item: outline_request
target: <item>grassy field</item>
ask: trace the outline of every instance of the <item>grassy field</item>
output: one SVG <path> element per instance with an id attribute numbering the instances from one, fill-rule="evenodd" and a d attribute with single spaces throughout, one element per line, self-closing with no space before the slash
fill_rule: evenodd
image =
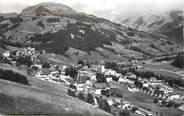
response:
<path id="1" fill-rule="evenodd" d="M 169 71 L 173 71 L 177 72 L 178 71 L 184 71 L 184 69 L 182 69 L 172 66 L 168 63 L 155 62 L 147 61 L 140 61 L 139 60 L 138 65 L 144 66 L 146 68 L 162 69 L 168 70 Z M 147 63 L 143 65 L 143 62 L 145 62 Z"/>
<path id="2" fill-rule="evenodd" d="M 8 114 L 19 115 L 17 114 L 28 115 L 28 114 L 35 115 L 40 114 L 40 115 L 44 114 L 70 116 L 110 116 L 110 114 L 96 108 L 89 104 L 79 100 L 76 98 L 71 97 L 67 95 L 67 88 L 61 85 L 59 85 L 45 81 L 40 80 L 34 77 L 28 76 L 27 75 L 27 79 L 28 79 L 31 86 L 28 86 L 9 81 L 0 79 L 0 114 Z M 7 69 L 14 68 L 10 66 L 5 67 L 6 65 L 0 66 Z"/>
<path id="3" fill-rule="evenodd" d="M 157 105 L 153 103 L 153 101 L 155 97 L 151 96 L 150 95 L 139 92 L 133 93 L 129 91 L 128 90 L 128 89 L 123 86 L 119 86 L 118 88 L 113 88 L 116 90 L 120 92 L 123 96 L 123 98 L 124 100 L 141 107 L 145 109 L 149 110 L 155 114 L 156 116 L 160 116 L 160 114 L 163 114 L 163 116 L 180 116 L 184 115 L 184 112 L 181 111 L 177 109 L 164 107 L 160 107 Z"/>
<path id="4" fill-rule="evenodd" d="M 184 82 L 184 75 L 182 74 L 181 73 L 181 72 L 184 72 L 184 69 L 182 69 L 175 67 L 172 66 L 168 63 L 165 64 L 161 63 L 155 63 L 148 61 L 145 62 L 147 63 L 143 65 L 143 61 L 139 62 L 138 61 L 138 65 L 142 65 L 140 66 L 144 67 L 144 70 L 152 72 L 156 74 L 157 75 L 162 75 L 166 77 L 169 77 L 177 79 L 182 79 Z M 180 72 L 180 74 L 178 73 L 179 72 Z"/>

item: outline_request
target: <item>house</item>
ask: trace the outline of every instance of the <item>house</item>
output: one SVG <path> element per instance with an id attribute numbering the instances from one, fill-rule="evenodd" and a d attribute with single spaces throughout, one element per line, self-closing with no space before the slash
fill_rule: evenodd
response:
<path id="1" fill-rule="evenodd" d="M 167 98 L 170 100 L 179 99 L 180 97 L 180 95 L 173 95 Z"/>
<path id="2" fill-rule="evenodd" d="M 7 58 L 10 56 L 10 51 L 7 51 L 3 53 L 3 56 Z"/>
<path id="3" fill-rule="evenodd" d="M 172 100 L 177 104 L 184 104 L 184 96 L 180 97 Z"/>
<path id="4" fill-rule="evenodd" d="M 143 83 L 143 87 L 147 88 L 150 87 L 150 83 Z"/>
<path id="5" fill-rule="evenodd" d="M 35 54 L 35 48 L 27 47 L 29 48 L 25 48 L 24 50 L 27 55 L 31 55 Z"/>
<path id="6" fill-rule="evenodd" d="M 114 103 L 115 102 L 111 99 L 108 99 L 107 101 L 110 106 L 112 106 Z"/>
<path id="7" fill-rule="evenodd" d="M 62 66 L 58 66 L 58 70 L 59 69 L 61 74 L 65 74 L 65 71 L 67 67 L 66 65 L 60 65 Z"/>
<path id="8" fill-rule="evenodd" d="M 88 90 L 92 87 L 92 83 L 90 81 L 86 81 L 86 83 L 84 84 L 79 84 L 75 83 L 76 86 L 78 91 L 81 91 Z"/>
<path id="9" fill-rule="evenodd" d="M 137 79 L 136 75 L 132 73 L 131 74 L 130 72 L 126 74 L 125 77 L 126 78 L 128 79 L 133 80 Z"/>
<path id="10" fill-rule="evenodd" d="M 80 73 L 78 73 L 78 76 L 76 82 L 78 84 L 85 84 L 86 82 L 86 81 L 90 80 L 90 77 L 82 74 Z"/>
<path id="11" fill-rule="evenodd" d="M 47 75 L 44 75 L 39 72 L 35 75 L 37 78 L 43 79 L 47 79 L 47 80 L 51 78 Z"/>
<path id="12" fill-rule="evenodd" d="M 92 65 L 91 68 L 93 70 L 100 73 L 104 73 L 105 69 L 105 67 L 102 63 L 102 65 Z"/>
<path id="13" fill-rule="evenodd" d="M 69 84 L 74 84 L 75 83 L 73 79 L 69 76 L 64 75 L 60 75 L 60 80 L 64 81 L 66 84 L 71 85 Z"/>
<path id="14" fill-rule="evenodd" d="M 90 77 L 91 81 L 96 82 L 97 81 L 96 76 L 97 75 L 93 75 L 91 76 Z"/>
<path id="15" fill-rule="evenodd" d="M 111 76 L 120 77 L 120 74 L 113 70 L 109 69 L 105 69 L 103 73 L 105 74 L 103 75 Z"/>
<path id="16" fill-rule="evenodd" d="M 92 85 L 94 86 L 93 87 L 96 89 L 105 89 L 109 87 L 106 83 L 96 83 Z"/>
<path id="17" fill-rule="evenodd" d="M 107 83 L 112 82 L 112 77 L 107 77 L 106 79 Z"/>
<path id="18" fill-rule="evenodd" d="M 42 67 L 42 65 L 40 64 L 35 64 L 31 66 L 33 67 L 37 67 L 39 69 L 43 68 Z"/>
<path id="19" fill-rule="evenodd" d="M 134 85 L 134 81 L 132 81 L 128 79 L 123 78 L 119 78 L 118 82 L 122 83 L 123 84 L 130 85 Z"/>
<path id="20" fill-rule="evenodd" d="M 103 89 L 97 89 L 92 92 L 99 95 L 101 95 L 101 90 Z"/>
<path id="21" fill-rule="evenodd" d="M 49 68 L 43 68 L 41 69 L 40 70 L 40 74 L 43 75 L 50 75 L 51 72 Z"/>
<path id="22" fill-rule="evenodd" d="M 184 104 L 182 105 L 177 109 L 179 109 L 183 111 L 184 111 Z"/>

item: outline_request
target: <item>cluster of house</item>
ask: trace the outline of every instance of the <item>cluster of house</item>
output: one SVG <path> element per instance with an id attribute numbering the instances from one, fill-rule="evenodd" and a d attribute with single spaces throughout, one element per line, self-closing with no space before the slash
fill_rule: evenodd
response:
<path id="1" fill-rule="evenodd" d="M 36 77 L 40 79 L 52 82 L 58 84 L 63 83 L 65 85 L 69 86 L 70 84 L 74 84 L 74 80 L 69 76 L 65 75 L 65 71 L 66 67 L 65 65 L 61 66 L 54 65 L 49 63 L 49 67 L 47 68 L 43 68 L 42 65 L 34 65 L 31 67 L 37 67 L 37 70 L 35 74 L 33 75 Z"/>
<path id="2" fill-rule="evenodd" d="M 6 51 L 2 54 L 3 58 L 3 60 L 7 62 L 8 63 L 12 64 L 13 65 L 17 65 L 18 58 L 21 57 L 29 56 L 31 61 L 35 61 L 38 59 L 36 58 L 37 56 L 35 49 L 36 48 L 27 47 L 29 48 L 26 48 L 22 50 L 16 50 L 12 51 L 8 50 Z"/>
<path id="3" fill-rule="evenodd" d="M 83 96 L 87 96 L 89 93 L 93 95 L 94 102 L 93 105 L 100 108 L 100 107 L 97 101 L 100 96 L 103 96 L 103 99 L 105 99 L 110 107 L 111 111 L 110 112 L 116 115 L 119 115 L 116 113 L 118 113 L 123 110 L 124 110 L 142 115 L 152 115 L 152 113 L 141 108 L 128 102 L 129 101 L 124 101 L 122 98 L 122 94 L 117 92 L 112 89 L 110 83 L 113 83 L 113 77 L 118 78 L 119 78 L 118 82 L 122 83 L 126 83 L 129 84 L 130 82 L 129 78 L 133 79 L 137 77 L 129 72 L 126 76 L 124 76 L 121 74 L 116 72 L 116 71 L 109 69 L 105 69 L 104 65 L 93 65 L 89 68 L 85 66 L 81 68 L 78 72 L 78 78 L 75 84 L 76 88 L 77 89 L 75 91 L 77 95 L 74 96 L 78 96 L 78 93 L 81 93 L 85 95 Z M 106 78 L 106 82 L 108 83 L 96 83 L 97 79 L 96 77 L 96 73 L 102 73 Z M 133 83 L 132 84 L 133 86 Z"/>
<path id="4" fill-rule="evenodd" d="M 10 51 L 11 50 L 6 51 L 2 54 L 3 58 L 3 59 L 5 62 L 15 66 L 17 66 L 18 62 L 19 62 L 18 59 L 20 57 L 29 57 L 32 65 L 27 68 L 31 70 L 28 71 L 32 73 L 30 74 L 33 75 L 36 77 L 40 78 L 40 79 L 49 81 L 57 83 L 62 82 L 67 84 L 68 86 L 70 83 L 74 83 L 74 82 L 71 78 L 71 77 L 65 75 L 65 70 L 66 66 L 64 65 L 59 67 L 59 66 L 51 64 L 46 62 L 49 67 L 45 68 L 43 68 L 43 66 L 44 62 L 42 62 L 36 57 L 40 54 L 36 52 L 35 48 L 28 47 L 20 50 Z"/>
<path id="5" fill-rule="evenodd" d="M 120 110 L 125 109 L 131 111 L 135 106 L 121 99 L 122 95 L 111 90 L 110 82 L 111 83 L 115 82 L 121 85 L 126 86 L 128 90 L 132 92 L 136 92 L 140 91 L 148 94 L 156 96 L 163 99 L 166 99 L 168 102 L 172 100 L 180 104 L 178 108 L 184 111 L 184 96 L 180 95 L 174 94 L 174 89 L 168 86 L 161 80 L 157 80 L 156 78 L 152 77 L 151 79 L 141 78 L 130 72 L 125 75 L 123 75 L 111 69 L 106 69 L 104 65 L 105 64 L 96 64 L 92 65 L 89 67 L 85 65 L 84 66 L 80 64 L 73 66 L 79 69 L 76 71 L 78 72 L 77 77 L 75 80 L 70 77 L 65 75 L 65 69 L 67 68 L 65 65 L 61 66 L 54 65 L 50 63 L 47 63 L 48 67 L 47 68 L 43 67 L 43 63 L 36 61 L 38 60 L 37 55 L 34 48 L 32 48 L 28 47 L 21 51 L 6 51 L 3 55 L 4 58 L 9 61 L 14 65 L 16 65 L 16 61 L 19 56 L 30 56 L 32 61 L 34 62 L 30 67 L 32 72 L 34 76 L 43 80 L 46 80 L 57 84 L 64 83 L 67 85 L 74 85 L 77 92 L 81 92 L 85 94 L 91 93 L 94 97 L 94 105 L 98 107 L 97 101 L 99 100 L 95 99 L 95 96 L 104 96 L 109 106 L 114 107 L 114 110 Z M 102 83 L 97 83 L 97 73 L 103 74 L 106 80 L 106 82 Z M 150 114 L 151 116 L 151 112 L 146 111 L 138 107 L 138 109 L 136 109 L 136 113 L 140 114 L 142 113 L 147 115 Z M 142 67 L 135 67 L 137 68 L 142 69 Z"/>
<path id="6" fill-rule="evenodd" d="M 76 84 L 77 90 L 82 91 L 84 90 L 93 91 L 91 92 L 97 95 L 103 95 L 102 91 L 104 90 L 108 90 L 109 88 L 109 86 L 104 86 L 107 84 L 99 83 L 101 84 L 96 83 L 96 73 L 99 72 L 103 74 L 106 78 L 106 82 L 109 83 L 114 82 L 113 77 L 117 78 L 117 82 L 121 85 L 122 85 L 126 86 L 129 91 L 134 92 L 139 92 L 137 91 L 143 92 L 152 96 L 154 96 L 162 99 L 168 102 L 171 101 L 171 100 L 180 105 L 179 109 L 184 110 L 183 108 L 184 102 L 184 94 L 179 94 L 174 92 L 176 91 L 171 87 L 166 84 L 161 80 L 158 80 L 154 77 L 152 77 L 148 79 L 139 77 L 132 73 L 130 73 L 130 72 L 125 75 L 123 75 L 111 69 L 105 69 L 104 65 L 95 65 L 90 68 L 84 67 L 86 68 L 82 68 L 82 70 L 79 70 L 79 80 L 82 79 L 84 79 L 82 85 L 80 80 L 78 84 Z M 111 102 L 115 100 L 110 100 L 109 104 L 111 104 L 113 103 Z"/>

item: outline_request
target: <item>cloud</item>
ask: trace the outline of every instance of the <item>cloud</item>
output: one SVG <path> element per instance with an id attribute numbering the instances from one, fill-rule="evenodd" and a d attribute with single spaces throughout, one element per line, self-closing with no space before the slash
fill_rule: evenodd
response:
<path id="1" fill-rule="evenodd" d="M 69 6 L 74 9 L 80 12 L 84 12 L 88 14 L 92 14 L 97 16 L 107 18 L 111 20 L 117 20 L 122 17 L 130 16 L 134 16 L 139 15 L 143 13 L 148 13 L 146 14 L 155 13 L 159 13 L 164 12 L 169 10 L 178 9 L 183 9 L 184 7 L 184 1 L 182 0 L 28 0 L 0 0 L 0 12 L 21 12 L 22 10 L 23 9 L 29 6 L 37 4 L 43 2 L 53 2 L 62 3 Z"/>

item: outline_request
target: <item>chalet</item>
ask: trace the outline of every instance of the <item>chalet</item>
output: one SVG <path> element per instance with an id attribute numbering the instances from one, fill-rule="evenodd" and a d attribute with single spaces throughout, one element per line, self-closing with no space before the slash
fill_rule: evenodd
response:
<path id="1" fill-rule="evenodd" d="M 7 51 L 3 53 L 3 56 L 7 58 L 10 56 L 10 51 Z"/>
<path id="2" fill-rule="evenodd" d="M 130 72 L 126 74 L 125 77 L 126 78 L 128 79 L 133 80 L 137 79 L 136 75 L 132 73 L 131 74 Z"/>
<path id="3" fill-rule="evenodd" d="M 182 110 L 184 113 L 184 104 L 182 105 L 178 108 L 178 109 Z"/>
<path id="4" fill-rule="evenodd" d="M 106 79 L 107 83 L 112 82 L 112 77 L 107 77 Z"/>
<path id="5" fill-rule="evenodd" d="M 173 100 L 181 98 L 180 97 L 180 95 L 171 95 L 173 96 L 169 96 L 168 99 L 169 100 Z"/>
<path id="6" fill-rule="evenodd" d="M 134 81 L 132 81 L 128 79 L 123 78 L 119 78 L 118 82 L 123 84 L 130 85 L 134 85 Z"/>
<path id="7" fill-rule="evenodd" d="M 58 68 L 60 71 L 60 73 L 64 75 L 65 73 L 65 71 L 67 67 L 66 65 L 60 65 L 62 66 L 58 66 Z"/>

